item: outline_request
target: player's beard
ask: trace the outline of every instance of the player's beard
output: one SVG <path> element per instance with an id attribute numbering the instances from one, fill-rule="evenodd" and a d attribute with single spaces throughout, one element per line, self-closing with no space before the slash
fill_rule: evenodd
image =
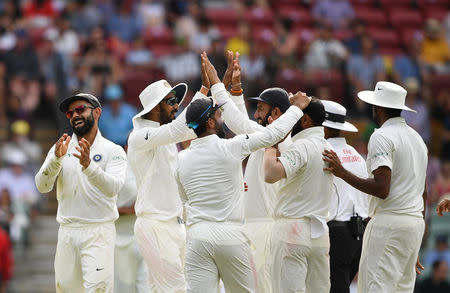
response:
<path id="1" fill-rule="evenodd" d="M 167 124 L 173 121 L 177 112 L 177 110 L 172 110 L 174 111 L 168 112 L 163 110 L 161 113 L 160 118 L 162 126 L 163 124 Z"/>
<path id="2" fill-rule="evenodd" d="M 71 126 L 74 132 L 77 136 L 81 137 L 88 133 L 92 128 L 94 125 L 95 119 L 94 121 L 93 112 L 92 110 L 91 113 L 87 118 L 81 118 L 76 120 L 72 121 Z M 76 128 L 72 123 L 81 119 L 82 119 L 84 122 L 83 126 Z"/>
<path id="3" fill-rule="evenodd" d="M 216 127 L 216 135 L 220 138 L 225 138 L 226 134 L 224 128 L 223 122 L 219 122 L 215 119 L 214 119 Z"/>
<path id="4" fill-rule="evenodd" d="M 268 119 L 271 115 L 271 112 L 273 111 L 269 111 L 265 117 L 263 121 L 262 119 L 260 124 L 265 127 L 268 125 L 269 125 Z"/>

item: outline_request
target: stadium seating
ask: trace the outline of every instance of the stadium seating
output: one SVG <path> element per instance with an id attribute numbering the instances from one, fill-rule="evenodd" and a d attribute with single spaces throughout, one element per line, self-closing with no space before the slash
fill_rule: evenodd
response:
<path id="1" fill-rule="evenodd" d="M 418 10 L 412 9 L 408 9 L 397 7 L 389 10 L 389 20 L 392 25 L 395 29 L 400 29 L 406 27 L 411 28 L 415 28 L 419 29 L 423 27 L 423 21 L 422 14 Z"/>
<path id="2" fill-rule="evenodd" d="M 374 27 L 387 26 L 388 22 L 386 15 L 383 10 L 379 9 L 375 9 L 370 7 L 357 7 L 355 10 L 356 17 L 363 20 L 369 28 L 370 27 Z"/>

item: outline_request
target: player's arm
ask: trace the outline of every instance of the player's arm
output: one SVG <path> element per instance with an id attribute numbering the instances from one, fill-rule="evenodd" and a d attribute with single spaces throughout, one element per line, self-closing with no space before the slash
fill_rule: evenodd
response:
<path id="1" fill-rule="evenodd" d="M 120 146 L 116 146 L 113 152 L 111 153 L 105 168 L 104 170 L 98 165 L 91 162 L 83 172 L 88 178 L 89 182 L 100 190 L 104 194 L 109 197 L 116 196 L 122 188 L 124 184 L 126 176 L 127 168 L 127 162 L 126 155 L 124 151 Z"/>
<path id="2" fill-rule="evenodd" d="M 264 178 L 265 182 L 272 184 L 286 177 L 286 172 L 284 167 L 280 160 L 277 157 L 278 149 L 275 147 L 269 147 L 265 149 L 263 164 L 264 168 Z"/>
<path id="3" fill-rule="evenodd" d="M 54 183 L 61 170 L 63 158 L 66 154 L 70 143 L 71 137 L 66 134 L 60 137 L 53 147 L 50 149 L 44 162 L 40 169 L 35 176 L 35 183 L 37 188 L 41 193 L 45 193 L 49 192 L 53 189 Z"/>

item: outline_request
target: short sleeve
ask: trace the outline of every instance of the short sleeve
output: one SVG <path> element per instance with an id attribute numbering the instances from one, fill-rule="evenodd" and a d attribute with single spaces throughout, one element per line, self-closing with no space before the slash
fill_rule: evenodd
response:
<path id="1" fill-rule="evenodd" d="M 391 140 L 380 134 L 375 132 L 369 140 L 367 164 L 369 172 L 371 173 L 377 169 L 382 166 L 388 166 L 392 171 L 393 163 L 393 154 L 394 148 Z"/>
<path id="2" fill-rule="evenodd" d="M 306 149 L 304 145 L 296 145 L 290 147 L 287 151 L 283 152 L 280 157 L 278 157 L 279 161 L 280 161 L 284 168 L 286 173 L 286 177 L 288 179 L 296 174 L 307 162 L 307 156 Z"/>

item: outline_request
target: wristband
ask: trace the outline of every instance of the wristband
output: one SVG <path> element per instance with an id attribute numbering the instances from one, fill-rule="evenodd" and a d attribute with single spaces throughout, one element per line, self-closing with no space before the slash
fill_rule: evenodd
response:
<path id="1" fill-rule="evenodd" d="M 242 94 L 243 93 L 243 89 L 241 89 L 237 91 L 235 91 L 231 89 L 230 93 L 231 92 L 233 94 Z"/>
<path id="2" fill-rule="evenodd" d="M 201 87 L 209 91 L 210 89 L 207 87 L 203 85 Z"/>

